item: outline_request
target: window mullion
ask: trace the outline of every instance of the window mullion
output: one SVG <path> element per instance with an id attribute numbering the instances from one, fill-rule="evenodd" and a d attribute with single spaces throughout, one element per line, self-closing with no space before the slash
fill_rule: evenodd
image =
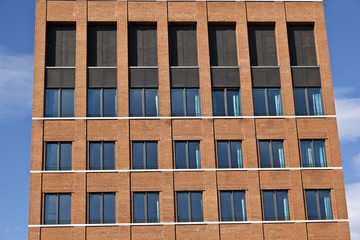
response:
<path id="1" fill-rule="evenodd" d="M 58 91 L 58 115 L 57 113 L 58 117 L 61 117 L 61 107 L 62 95 L 62 91 L 61 87 Z"/>
<path id="2" fill-rule="evenodd" d="M 187 193 L 188 197 L 188 211 L 189 217 L 188 218 L 189 222 L 192 222 L 191 206 L 191 193 L 189 192 Z"/>
<path id="3" fill-rule="evenodd" d="M 228 160 L 229 168 L 232 168 L 231 155 L 231 143 L 229 140 L 227 143 L 228 156 Z"/>
<path id="4" fill-rule="evenodd" d="M 270 114 L 269 108 L 268 97 L 268 88 L 266 88 L 264 89 L 265 101 L 266 111 L 266 115 L 269 116 Z"/>
<path id="5" fill-rule="evenodd" d="M 320 203 L 319 192 L 320 191 L 316 190 L 316 199 L 317 203 L 316 203 L 317 205 L 318 219 L 322 220 L 321 219 L 321 212 L 320 208 L 321 210 Z"/>
<path id="6" fill-rule="evenodd" d="M 228 111 L 227 96 L 227 88 L 224 88 L 223 94 L 224 92 L 223 96 L 224 94 L 224 104 L 225 112 L 225 116 L 228 116 Z"/>
<path id="7" fill-rule="evenodd" d="M 100 90 L 100 116 L 103 117 L 104 117 L 103 106 L 103 93 L 104 89 L 102 87 Z"/>
<path id="8" fill-rule="evenodd" d="M 272 141 L 269 141 L 269 148 L 270 160 L 271 168 L 274 168 L 274 163 L 273 154 L 272 145 Z"/>
<path id="9" fill-rule="evenodd" d="M 311 140 L 311 147 L 312 151 L 313 163 L 312 162 L 313 166 L 311 167 L 317 167 L 316 164 L 315 153 L 314 142 L 315 141 Z"/>
<path id="10" fill-rule="evenodd" d="M 146 116 L 146 108 L 145 103 L 146 105 L 145 96 L 145 88 L 143 88 L 142 91 L 142 116 Z"/>
<path id="11" fill-rule="evenodd" d="M 229 192 L 231 193 L 230 198 L 231 196 L 231 202 L 232 216 L 232 220 L 234 221 L 236 220 L 235 215 L 235 211 L 234 196 L 234 191 Z"/>
<path id="12" fill-rule="evenodd" d="M 183 96 L 184 110 L 184 116 L 185 116 L 189 115 L 187 113 L 187 103 L 186 99 L 188 99 L 186 97 L 187 91 L 185 87 L 183 90 Z"/>
<path id="13" fill-rule="evenodd" d="M 278 213 L 277 198 L 277 192 L 275 191 L 273 191 L 274 206 L 275 208 L 275 217 L 278 222 L 279 219 Z"/>
<path id="14" fill-rule="evenodd" d="M 308 88 L 305 88 L 305 97 L 306 101 L 307 115 L 310 115 L 310 108 L 308 94 Z"/>
<path id="15" fill-rule="evenodd" d="M 145 204 L 144 208 L 145 212 L 144 216 L 145 218 L 144 220 L 146 224 L 148 221 L 148 210 L 147 212 L 148 208 L 148 194 L 146 193 L 144 193 L 144 206 Z"/>

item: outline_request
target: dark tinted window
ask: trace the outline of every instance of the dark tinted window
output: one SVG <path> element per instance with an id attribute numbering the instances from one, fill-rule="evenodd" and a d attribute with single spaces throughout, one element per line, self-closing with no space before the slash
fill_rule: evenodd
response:
<path id="1" fill-rule="evenodd" d="M 263 206 L 264 220 L 267 221 L 277 221 L 286 220 L 286 221 L 290 220 L 289 207 L 287 193 L 287 191 L 263 191 Z"/>
<path id="2" fill-rule="evenodd" d="M 203 212 L 202 197 L 202 193 L 200 192 L 177 192 L 176 196 L 177 200 L 177 221 L 180 222 L 199 222 L 203 221 Z"/>
<path id="3" fill-rule="evenodd" d="M 158 90 L 156 89 L 130 89 L 130 116 L 137 117 L 149 116 L 153 116 L 154 117 L 159 115 L 158 102 Z"/>
<path id="4" fill-rule="evenodd" d="M 226 88 L 222 89 L 213 89 L 212 93 L 213 107 L 213 115 L 216 116 L 239 116 L 241 115 L 240 106 L 240 93 L 239 89 L 229 89 Z"/>
<path id="5" fill-rule="evenodd" d="M 175 142 L 175 158 L 176 168 L 179 169 L 199 169 L 201 168 L 200 155 L 200 147 L 199 142 L 195 141 L 188 141 L 184 142 L 180 141 L 179 142 Z"/>
<path id="6" fill-rule="evenodd" d="M 46 161 L 45 168 L 47 170 L 71 170 L 72 150 L 72 144 L 70 143 L 47 143 L 46 146 L 46 158 L 45 163 Z"/>
<path id="7" fill-rule="evenodd" d="M 274 88 L 253 88 L 253 96 L 254 110 L 254 114 L 257 116 L 282 116 L 282 105 L 280 89 Z"/>
<path id="8" fill-rule="evenodd" d="M 259 151 L 261 167 L 264 168 L 284 168 L 285 166 L 285 162 L 283 146 L 283 142 L 281 141 L 259 141 Z"/>
<path id="9" fill-rule="evenodd" d="M 217 144 L 218 164 L 218 168 L 241 168 L 243 167 L 242 158 L 242 153 L 241 142 L 239 141 L 218 141 Z"/>
<path id="10" fill-rule="evenodd" d="M 331 199 L 329 190 L 307 190 L 305 191 L 306 195 L 307 216 L 309 220 L 328 220 L 333 219 L 332 214 Z"/>
<path id="11" fill-rule="evenodd" d="M 115 143 L 113 142 L 93 142 L 89 144 L 89 164 L 90 170 L 111 170 L 115 169 Z"/>
<path id="12" fill-rule="evenodd" d="M 159 222 L 159 193 L 154 193 L 148 192 L 150 193 L 134 193 L 133 196 L 134 205 L 133 206 L 134 216 L 134 220 L 132 220 L 136 223 L 142 223 Z"/>
<path id="13" fill-rule="evenodd" d="M 133 169 L 157 169 L 158 167 L 158 157 L 157 142 L 133 142 L 132 145 L 132 153 L 133 165 Z"/>
<path id="14" fill-rule="evenodd" d="M 319 88 L 294 88 L 294 97 L 295 111 L 296 115 L 323 115 L 323 111 L 321 89 Z"/>
<path id="15" fill-rule="evenodd" d="M 220 192 L 221 214 L 221 221 L 246 221 L 246 211 L 245 196 L 245 192 L 241 191 L 222 191 Z"/>
<path id="16" fill-rule="evenodd" d="M 326 157 L 324 140 L 302 140 L 301 143 L 301 152 L 303 167 L 327 167 Z"/>
<path id="17" fill-rule="evenodd" d="M 115 223 L 115 194 L 113 193 L 93 193 L 89 194 L 89 223 L 92 224 L 111 223 Z"/>
<path id="18" fill-rule="evenodd" d="M 87 111 L 88 116 L 93 117 L 112 117 L 116 116 L 116 89 L 88 89 L 88 107 Z"/>
<path id="19" fill-rule="evenodd" d="M 70 224 L 71 222 L 71 195 L 69 194 L 45 194 L 44 205 L 44 224 Z"/>
<path id="20" fill-rule="evenodd" d="M 72 89 L 47 89 L 45 92 L 45 116 L 48 117 L 73 117 L 74 115 L 74 90 Z"/>

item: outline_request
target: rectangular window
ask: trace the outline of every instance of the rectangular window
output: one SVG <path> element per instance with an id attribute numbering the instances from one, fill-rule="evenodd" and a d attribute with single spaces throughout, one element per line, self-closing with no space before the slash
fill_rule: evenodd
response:
<path id="1" fill-rule="evenodd" d="M 221 221 L 246 221 L 246 209 L 245 196 L 245 192 L 243 191 L 220 191 L 221 214 Z"/>
<path id="2" fill-rule="evenodd" d="M 303 167 L 327 167 L 326 155 L 325 150 L 325 144 L 324 140 L 301 140 L 301 155 L 302 159 Z"/>
<path id="3" fill-rule="evenodd" d="M 218 141 L 217 144 L 217 152 L 218 164 L 218 168 L 241 168 L 243 167 L 242 154 L 242 145 L 241 141 Z"/>
<path id="4" fill-rule="evenodd" d="M 202 222 L 203 220 L 203 211 L 202 192 L 177 192 L 176 194 L 177 208 L 177 222 Z"/>
<path id="5" fill-rule="evenodd" d="M 283 116 L 282 107 L 281 93 L 280 89 L 276 88 L 253 88 L 253 92 L 254 112 L 255 116 Z"/>
<path id="6" fill-rule="evenodd" d="M 89 145 L 89 169 L 92 170 L 111 170 L 115 169 L 115 143 L 113 142 L 90 142 Z"/>
<path id="7" fill-rule="evenodd" d="M 89 196 L 89 223 L 92 224 L 98 224 L 115 223 L 115 193 L 90 193 Z"/>
<path id="8" fill-rule="evenodd" d="M 130 116 L 135 117 L 143 117 L 147 116 L 154 117 L 159 116 L 159 109 L 158 90 L 156 89 L 147 89 L 143 88 L 145 89 L 130 89 Z"/>
<path id="9" fill-rule="evenodd" d="M 306 190 L 305 193 L 306 197 L 307 215 L 308 220 L 329 220 L 333 219 L 332 212 L 331 202 L 330 191 L 328 190 Z"/>
<path id="10" fill-rule="evenodd" d="M 58 88 L 60 89 L 46 89 L 45 94 L 45 117 L 73 117 L 74 115 L 74 89 L 64 89 Z"/>
<path id="11" fill-rule="evenodd" d="M 87 112 L 89 117 L 115 117 L 116 115 L 116 89 L 106 89 L 102 88 L 100 89 L 88 89 L 88 99 Z"/>
<path id="12" fill-rule="evenodd" d="M 63 143 L 57 142 L 59 143 L 46 143 L 46 153 L 45 166 L 45 170 L 71 170 L 72 156 L 72 144 L 70 143 Z"/>
<path id="13" fill-rule="evenodd" d="M 172 115 L 173 116 L 200 116 L 200 106 L 199 89 L 179 88 L 173 88 L 172 87 L 171 92 Z"/>
<path id="14" fill-rule="evenodd" d="M 196 141 L 178 141 L 176 142 L 175 143 L 175 157 L 176 169 L 199 169 L 201 168 L 200 157 L 200 142 Z"/>
<path id="15" fill-rule="evenodd" d="M 142 193 L 133 193 L 133 222 L 136 223 L 156 223 L 160 221 L 159 218 L 159 193 L 155 192 L 144 192 Z"/>
<path id="16" fill-rule="evenodd" d="M 158 155 L 157 142 L 133 142 L 132 145 L 132 159 L 133 169 L 158 169 Z"/>
<path id="17" fill-rule="evenodd" d="M 263 191 L 263 208 L 264 220 L 267 221 L 289 221 L 290 219 L 289 209 L 288 198 L 288 191 L 280 191 L 276 190 L 274 191 Z"/>
<path id="18" fill-rule="evenodd" d="M 323 111 L 322 101 L 321 88 L 302 88 L 294 87 L 293 91 L 294 93 L 294 97 L 295 111 L 296 115 L 315 115 L 319 116 L 324 114 Z"/>
<path id="19" fill-rule="evenodd" d="M 230 89 L 226 88 L 222 89 L 216 88 L 215 90 L 214 87 L 212 92 L 213 108 L 213 115 L 216 116 L 241 116 L 240 105 L 240 90 L 238 89 Z"/>
<path id="20" fill-rule="evenodd" d="M 45 194 L 44 199 L 44 224 L 71 224 L 71 194 Z"/>
<path id="21" fill-rule="evenodd" d="M 285 161 L 284 156 L 283 141 L 259 141 L 259 152 L 261 168 L 285 168 Z"/>

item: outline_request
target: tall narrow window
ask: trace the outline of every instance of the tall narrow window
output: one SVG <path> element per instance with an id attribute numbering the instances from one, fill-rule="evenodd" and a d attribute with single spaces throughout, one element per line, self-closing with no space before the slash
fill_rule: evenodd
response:
<path id="1" fill-rule="evenodd" d="M 180 222 L 202 222 L 203 220 L 203 211 L 202 192 L 177 192 L 176 194 L 177 208 L 177 221 Z"/>
<path id="2" fill-rule="evenodd" d="M 218 140 L 217 145 L 218 169 L 219 168 L 241 168 L 243 167 L 242 154 L 242 143 L 239 141 L 219 141 Z"/>
<path id="3" fill-rule="evenodd" d="M 71 222 L 71 194 L 45 194 L 44 201 L 44 224 L 70 224 Z"/>
<path id="4" fill-rule="evenodd" d="M 70 143 L 63 143 L 57 142 L 59 143 L 46 143 L 46 153 L 45 166 L 45 170 L 71 170 L 72 154 L 72 144 Z"/>
<path id="5" fill-rule="evenodd" d="M 200 157 L 200 143 L 197 141 L 178 141 L 176 142 L 175 143 L 175 157 L 176 169 L 199 169 L 201 168 Z"/>
<path id="6" fill-rule="evenodd" d="M 301 155 L 302 159 L 303 167 L 327 167 L 325 148 L 324 140 L 301 140 Z"/>
<path id="7" fill-rule="evenodd" d="M 130 116 L 136 117 L 155 116 L 159 115 L 158 83 L 157 41 L 156 24 L 155 26 L 149 25 L 129 25 L 128 31 L 129 43 L 128 41 L 129 57 L 130 104 Z"/>
<path id="8" fill-rule="evenodd" d="M 306 190 L 305 193 L 306 197 L 307 215 L 308 220 L 329 220 L 333 219 L 332 212 L 331 202 L 330 191 L 328 190 Z"/>
<path id="9" fill-rule="evenodd" d="M 259 151 L 261 168 L 285 168 L 285 162 L 283 145 L 283 141 L 259 141 Z"/>
<path id="10" fill-rule="evenodd" d="M 89 223 L 92 224 L 96 224 L 115 223 L 115 194 L 113 193 L 90 193 L 89 196 Z"/>
<path id="11" fill-rule="evenodd" d="M 290 219 L 289 209 L 288 198 L 288 191 L 282 191 L 276 190 L 274 191 L 263 191 L 263 208 L 264 220 L 267 221 L 289 221 Z"/>
<path id="12" fill-rule="evenodd" d="M 45 85 L 45 102 L 44 113 L 45 117 L 74 117 L 74 99 L 75 77 L 75 62 L 76 28 L 75 26 L 67 25 L 48 25 L 46 35 L 46 54 Z"/>
<path id="13" fill-rule="evenodd" d="M 116 92 L 117 90 L 117 63 L 116 26 L 97 25 L 99 26 L 92 25 L 88 25 L 88 54 L 87 58 L 88 64 L 88 92 L 87 115 L 90 117 L 112 117 L 116 116 L 116 110 L 117 106 L 116 102 L 117 96 Z"/>
<path id="14" fill-rule="evenodd" d="M 90 170 L 111 170 L 115 169 L 115 143 L 113 142 L 90 142 L 89 145 L 89 166 Z"/>
<path id="15" fill-rule="evenodd" d="M 221 221 L 246 221 L 246 209 L 245 196 L 245 192 L 243 191 L 220 191 L 221 214 Z"/>
<path id="16" fill-rule="evenodd" d="M 172 116 L 200 116 L 199 78 L 197 55 L 196 25 L 173 25 L 169 27 L 169 45 L 170 67 L 171 89 L 171 98 Z"/>
<path id="17" fill-rule="evenodd" d="M 157 192 L 144 192 L 142 193 L 133 193 L 133 222 L 136 223 L 155 223 L 160 221 L 159 212 L 159 193 Z"/>
<path id="18" fill-rule="evenodd" d="M 237 50 L 236 43 L 235 26 L 227 25 L 209 25 L 209 37 L 210 59 L 211 70 L 212 88 L 213 114 L 215 116 L 240 116 L 241 114 L 240 75 L 237 60 Z"/>
<path id="19" fill-rule="evenodd" d="M 158 155 L 157 142 L 133 142 L 132 145 L 132 161 L 133 169 L 157 169 L 158 167 Z"/>

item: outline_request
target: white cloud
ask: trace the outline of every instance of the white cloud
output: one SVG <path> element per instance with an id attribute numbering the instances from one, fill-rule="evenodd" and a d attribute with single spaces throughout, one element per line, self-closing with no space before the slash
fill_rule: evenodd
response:
<path id="1" fill-rule="evenodd" d="M 348 207 L 348 211 L 350 223 L 350 227 L 351 237 L 353 239 L 360 239 L 360 200 L 359 202 L 360 196 L 360 190 L 359 192 L 360 186 L 360 182 L 355 182 L 357 183 L 348 184 L 345 186 L 346 190 L 347 201 Z"/>
<path id="2" fill-rule="evenodd" d="M 10 120 L 16 117 L 31 116 L 32 96 L 33 74 L 33 56 L 30 54 L 15 54 L 5 50 L 0 47 L 0 120 Z"/>

